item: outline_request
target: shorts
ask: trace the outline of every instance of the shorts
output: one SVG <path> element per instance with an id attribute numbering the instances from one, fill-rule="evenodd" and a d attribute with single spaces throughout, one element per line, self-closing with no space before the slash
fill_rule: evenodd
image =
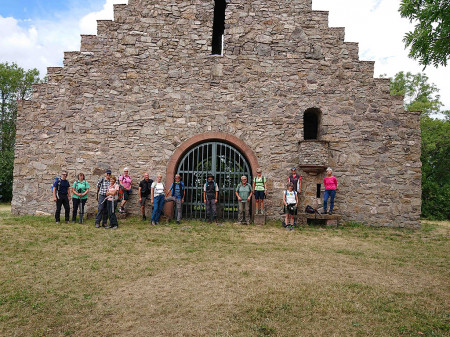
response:
<path id="1" fill-rule="evenodd" d="M 261 200 L 265 198 L 265 191 L 254 191 L 254 195 L 256 200 Z"/>
<path id="2" fill-rule="evenodd" d="M 129 196 L 132 192 L 131 188 L 129 191 L 128 191 L 124 189 L 123 190 L 123 200 L 129 200 Z"/>
<path id="3" fill-rule="evenodd" d="M 151 200 L 151 195 L 146 196 L 142 196 L 141 194 L 141 199 L 140 204 L 141 206 L 145 206 L 146 199 L 147 200 Z"/>
<path id="4" fill-rule="evenodd" d="M 297 215 L 297 208 L 296 204 L 289 204 L 286 206 L 284 206 L 284 213 L 286 214 L 293 215 Z"/>

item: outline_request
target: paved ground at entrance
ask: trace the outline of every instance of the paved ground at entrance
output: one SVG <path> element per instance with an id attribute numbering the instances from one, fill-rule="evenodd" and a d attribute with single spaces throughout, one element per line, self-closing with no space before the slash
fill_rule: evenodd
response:
<path id="1" fill-rule="evenodd" d="M 297 336 L 414 336 L 418 335 L 443 336 L 448 333 L 449 291 L 449 244 L 450 223 L 424 224 L 422 230 L 375 228 L 361 227 L 356 224 L 335 228 L 310 227 L 291 232 L 274 223 L 264 226 L 240 226 L 229 223 L 219 226 L 196 222 L 150 227 L 136 219 L 126 219 L 117 231 L 96 230 L 91 222 L 86 225 L 73 224 L 56 226 L 51 218 L 25 217 L 11 217 L 6 206 L 1 206 L 0 214 L 0 335 L 5 336 Z"/>

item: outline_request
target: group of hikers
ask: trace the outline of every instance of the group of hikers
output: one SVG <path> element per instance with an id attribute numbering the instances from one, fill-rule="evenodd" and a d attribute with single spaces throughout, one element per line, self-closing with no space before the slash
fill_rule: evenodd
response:
<path id="1" fill-rule="evenodd" d="M 96 186 L 98 206 L 95 222 L 95 228 L 104 227 L 114 229 L 118 228 L 118 223 L 115 211 L 119 205 L 119 213 L 126 213 L 125 207 L 132 193 L 132 179 L 129 175 L 129 168 L 123 168 L 123 174 L 116 178 L 109 169 L 105 171 L 105 176 L 99 179 Z M 176 209 L 176 220 L 178 225 L 182 218 L 182 206 L 186 197 L 186 187 L 179 174 L 175 174 L 174 181 L 167 190 L 162 180 L 162 174 L 158 174 L 154 182 L 146 171 L 139 184 L 138 195 L 143 222 L 147 219 L 145 213 L 145 205 L 148 200 L 153 206 L 151 221 L 151 225 L 158 225 L 165 202 L 174 202 Z M 79 173 L 75 182 L 71 185 L 67 179 L 68 175 L 67 171 L 63 171 L 60 177 L 55 178 L 52 187 L 53 198 L 56 205 L 55 219 L 59 225 L 62 206 L 65 210 L 65 222 L 69 224 L 70 216 L 70 199 L 73 199 L 72 220 L 75 223 L 79 212 L 79 222 L 82 223 L 85 205 L 91 188 L 83 173 Z M 262 174 L 262 170 L 258 168 L 251 186 L 248 182 L 246 176 L 242 176 L 238 185 L 235 190 L 235 194 L 238 201 L 238 224 L 250 224 L 251 217 L 250 210 L 250 202 L 254 195 L 257 214 L 264 214 L 264 200 L 267 194 L 267 179 Z M 290 230 L 294 229 L 301 188 L 301 177 L 296 173 L 296 168 L 292 168 L 287 183 L 286 189 L 283 193 L 283 201 L 285 217 L 284 226 Z M 210 172 L 203 187 L 203 201 L 205 205 L 207 221 L 217 223 L 217 210 L 216 206 L 219 200 L 219 187 Z M 332 215 L 337 185 L 337 180 L 332 174 L 332 168 L 327 168 L 327 175 L 324 179 L 325 190 L 323 210 L 322 214 L 326 214 L 328 199 L 330 199 L 330 206 L 328 214 Z"/>

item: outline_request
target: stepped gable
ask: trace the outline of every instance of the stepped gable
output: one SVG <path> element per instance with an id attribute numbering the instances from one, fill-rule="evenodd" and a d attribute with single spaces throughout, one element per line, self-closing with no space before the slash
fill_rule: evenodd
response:
<path id="1" fill-rule="evenodd" d="M 303 179 L 302 205 L 316 202 L 316 193 L 323 197 L 323 189 L 315 190 L 322 181 L 321 167 L 332 166 L 340 183 L 336 206 L 344 219 L 382 225 L 418 226 L 420 213 L 420 142 L 419 113 L 403 111 L 402 97 L 389 95 L 389 79 L 373 79 L 374 62 L 358 60 L 358 43 L 344 41 L 345 28 L 328 27 L 328 11 L 312 11 L 311 0 L 227 1 L 224 13 L 223 55 L 212 55 L 215 9 L 222 1 L 202 0 L 185 1 L 175 0 L 152 1 L 129 0 L 129 5 L 114 5 L 114 21 L 99 20 L 97 35 L 82 35 L 80 51 L 64 52 L 64 66 L 48 68 L 48 83 L 33 86 L 33 101 L 23 103 L 19 110 L 17 131 L 12 212 L 23 214 L 53 210 L 46 193 L 49 182 L 65 167 L 73 178 L 76 172 L 84 171 L 92 184 L 104 168 L 110 167 L 117 172 L 125 164 L 137 177 L 149 169 L 152 173 L 176 171 L 176 167 L 168 168 L 171 163 L 177 163 L 176 149 L 195 137 L 210 139 L 200 135 L 232 135 L 245 143 L 269 179 L 268 216 L 275 217 L 289 167 L 300 166 Z M 318 116 L 316 141 L 305 140 L 305 111 L 312 111 Z M 87 206 L 96 208 L 92 197 Z"/>

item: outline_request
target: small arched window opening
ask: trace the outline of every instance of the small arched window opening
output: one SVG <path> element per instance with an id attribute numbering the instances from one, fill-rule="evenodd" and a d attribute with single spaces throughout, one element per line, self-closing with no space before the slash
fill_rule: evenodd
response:
<path id="1" fill-rule="evenodd" d="M 304 125 L 304 140 L 319 140 L 319 130 L 321 117 L 321 113 L 320 109 L 316 108 L 310 108 L 310 109 L 305 110 L 303 119 Z"/>
<path id="2" fill-rule="evenodd" d="M 212 44 L 212 55 L 223 55 L 223 44 L 225 25 L 225 20 L 226 0 L 215 0 L 214 13 L 213 29 Z"/>

